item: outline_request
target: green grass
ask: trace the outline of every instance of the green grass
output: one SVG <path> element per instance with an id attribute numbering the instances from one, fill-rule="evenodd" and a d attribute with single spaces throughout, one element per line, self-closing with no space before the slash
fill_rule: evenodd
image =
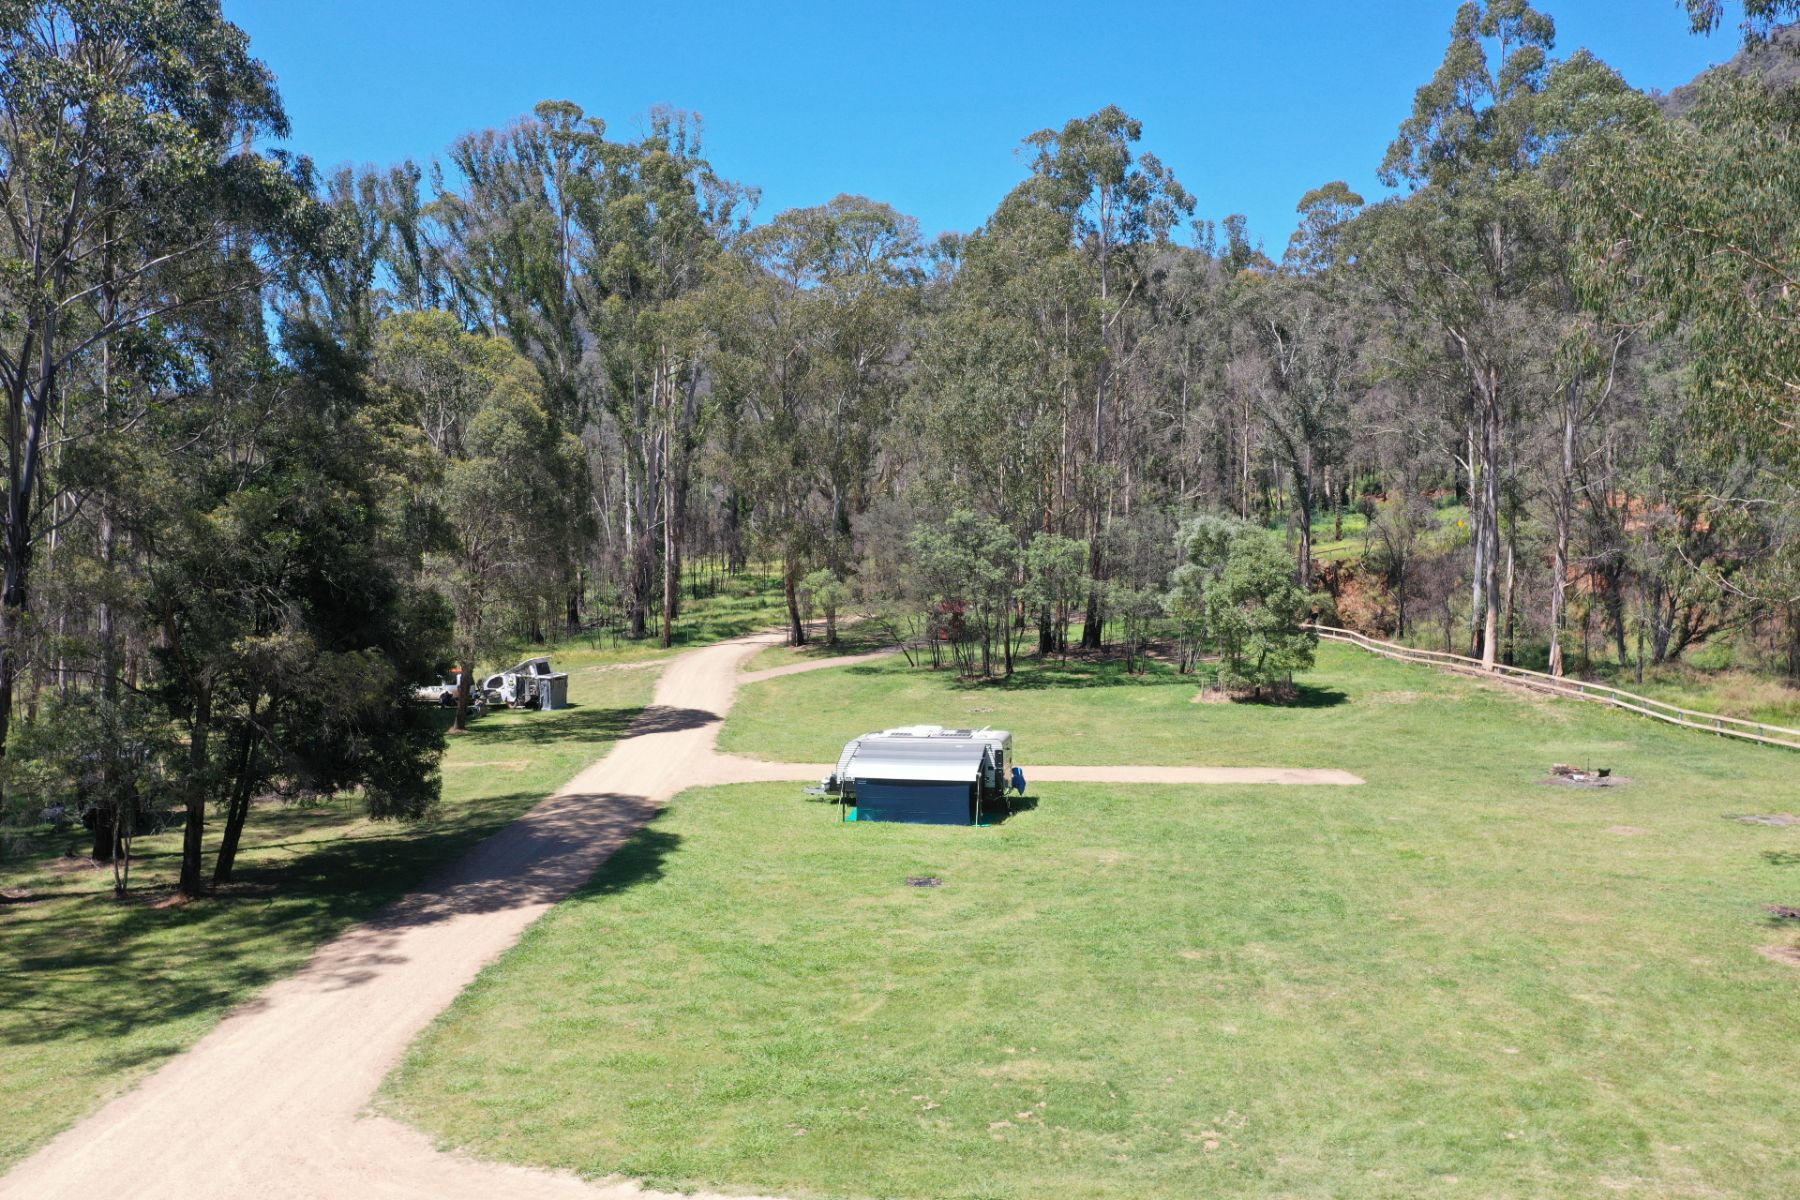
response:
<path id="1" fill-rule="evenodd" d="M 1597 661 L 1585 674 L 1588 678 L 1695 711 L 1730 716 L 1791 728 L 1800 728 L 1800 689 L 1777 675 L 1733 663 L 1712 665 L 1701 662 L 1675 662 L 1647 668 L 1642 684 L 1636 680 L 1635 668 Z"/>
<path id="2" fill-rule="evenodd" d="M 655 670 L 578 673 L 571 681 L 572 708 L 553 713 L 496 712 L 450 742 L 440 815 L 419 824 L 375 823 L 361 817 L 354 801 L 260 808 L 250 819 L 233 886 L 217 898 L 181 906 L 167 906 L 179 865 L 179 833 L 139 838 L 129 898 L 113 899 L 110 869 L 76 868 L 58 855 L 87 851 L 85 830 L 15 837 L 0 870 L 0 963 L 0 1092 L 8 1097 L 8 1119 L 0 1125 L 0 1169 L 203 1035 L 228 1008 L 300 965 L 317 945 L 401 894 L 513 819 L 605 751 L 649 700 Z M 209 820 L 209 870 L 218 824 Z"/>
<path id="3" fill-rule="evenodd" d="M 1443 703 L 1447 719 L 1473 719 L 1462 703 L 1479 695 L 1453 679 L 1422 671 L 1394 679 L 1395 696 L 1362 696 L 1362 707 L 1348 708 L 1347 683 L 1359 667 L 1352 649 L 1322 644 L 1318 655 L 1324 670 L 1301 676 L 1299 702 L 1291 707 L 1194 703 L 1199 682 L 1155 661 L 1146 675 L 1128 675 L 1122 664 L 1025 660 L 1011 680 L 964 681 L 948 669 L 910 668 L 903 657 L 766 681 L 742 690 L 722 732 L 721 745 L 732 752 L 782 761 L 834 762 L 846 741 L 862 733 L 901 724 L 934 723 L 952 727 L 992 726 L 1013 731 L 1020 760 L 1074 764 L 1247 765 L 1332 766 L 1370 735 L 1360 715 L 1414 698 Z"/>
<path id="4" fill-rule="evenodd" d="M 558 670 L 572 670 L 645 661 L 668 656 L 681 650 L 726 640 L 786 622 L 785 600 L 778 576 L 762 571 L 751 571 L 723 580 L 717 591 L 697 599 L 685 593 L 669 648 L 663 648 L 655 635 L 636 642 L 610 631 L 594 631 L 564 638 L 547 650 L 523 646 L 505 662 L 483 664 L 484 673 L 538 653 L 549 652 Z"/>
<path id="5" fill-rule="evenodd" d="M 383 1102 L 443 1140 L 494 1157 L 683 1186 L 721 1185 L 801 1197 L 1390 1197 L 1795 1196 L 1800 1190 L 1791 1126 L 1799 973 L 1756 952 L 1797 938 L 1765 917 L 1766 903 L 1800 903 L 1800 832 L 1720 818 L 1793 809 L 1794 755 L 1682 733 L 1595 706 L 1540 700 L 1327 646 L 1306 708 L 1186 704 L 1189 685 L 1093 672 L 1084 688 L 960 687 L 944 676 L 879 668 L 786 678 L 746 688 L 730 730 L 735 746 L 821 759 L 849 733 L 902 721 L 964 718 L 971 698 L 1019 732 L 1020 761 L 1260 762 L 1344 766 L 1369 780 L 1362 788 L 1038 787 L 1038 806 L 993 829 L 845 825 L 785 784 L 690 792 L 481 978 L 416 1046 Z M 1634 779 L 1607 792 L 1540 786 L 1548 763 L 1589 757 Z M 937 890 L 902 886 L 920 873 L 943 877 Z"/>
<path id="6" fill-rule="evenodd" d="M 1342 537 L 1338 536 L 1338 524 L 1336 514 L 1329 512 L 1319 515 L 1313 523 L 1313 557 L 1320 562 L 1336 562 L 1360 557 L 1365 552 L 1368 520 L 1360 511 L 1346 511 L 1342 516 Z"/>
<path id="7" fill-rule="evenodd" d="M 814 621 L 809 628 L 809 637 L 816 639 L 799 648 L 779 644 L 762 650 L 746 664 L 745 671 L 757 671 L 838 656 L 863 654 L 886 648 L 891 642 L 877 625 L 854 624 L 840 627 L 837 645 L 825 645 L 822 622 Z"/>

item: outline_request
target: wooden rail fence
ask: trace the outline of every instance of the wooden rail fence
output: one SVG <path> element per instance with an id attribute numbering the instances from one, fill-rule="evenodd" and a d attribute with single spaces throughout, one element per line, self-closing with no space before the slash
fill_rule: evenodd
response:
<path id="1" fill-rule="evenodd" d="M 1316 625 L 1312 628 L 1322 639 L 1354 646 L 1395 660 L 1429 665 L 1476 677 L 1502 680 L 1541 692 L 1603 703 L 1681 727 L 1800 751 L 1800 730 L 1683 708 L 1606 685 L 1500 664 L 1488 670 L 1479 660 L 1465 656 L 1403 646 L 1371 638 L 1351 631 Z"/>

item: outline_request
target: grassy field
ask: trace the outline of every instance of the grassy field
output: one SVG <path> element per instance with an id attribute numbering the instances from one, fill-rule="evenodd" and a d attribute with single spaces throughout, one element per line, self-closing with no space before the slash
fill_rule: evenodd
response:
<path id="1" fill-rule="evenodd" d="M 1083 687 L 960 687 L 947 676 L 879 667 L 786 678 L 746 688 L 729 732 L 736 748 L 828 758 L 846 735 L 899 721 L 991 719 L 1016 729 L 1021 760 L 1342 765 L 1369 780 L 1362 788 L 1039 787 L 1036 807 L 990 829 L 843 825 L 787 784 L 690 792 L 485 974 L 417 1045 L 383 1102 L 445 1141 L 496 1157 L 685 1186 L 714 1184 L 805 1197 L 1391 1197 L 1794 1196 L 1800 1189 L 1791 1125 L 1800 971 L 1758 953 L 1800 941 L 1765 914 L 1768 903 L 1800 903 L 1800 831 L 1723 818 L 1794 810 L 1794 755 L 1687 734 L 1596 707 L 1535 699 L 1327 646 L 1301 708 L 1188 704 L 1189 684 L 1091 672 Z M 1591 759 L 1632 779 L 1609 791 L 1543 786 L 1550 761 Z"/>
<path id="2" fill-rule="evenodd" d="M 810 627 L 809 637 L 816 639 L 801 647 L 774 645 L 759 652 L 745 666 L 745 671 L 757 671 L 838 656 L 861 654 L 883 649 L 891 643 L 883 634 L 882 628 L 876 625 L 853 624 L 840 628 L 837 645 L 825 645 L 822 624 L 815 621 Z"/>
<path id="3" fill-rule="evenodd" d="M 1199 682 L 1158 662 L 1144 675 L 1129 675 L 1121 664 L 1025 660 L 1011 680 L 964 681 L 949 670 L 912 669 L 903 658 L 786 677 L 742 690 L 720 738 L 723 749 L 779 761 L 834 762 L 846 741 L 868 730 L 918 722 L 960 727 L 990 726 L 1013 730 L 1021 763 L 1102 764 L 1338 766 L 1347 755 L 1361 758 L 1387 719 L 1429 709 L 1435 720 L 1472 724 L 1483 720 L 1489 706 L 1538 705 L 1509 691 L 1489 692 L 1428 671 L 1372 672 L 1363 651 L 1322 644 L 1319 670 L 1299 677 L 1298 703 L 1288 707 L 1195 703 Z M 1576 708 L 1549 708 L 1549 719 L 1567 723 L 1577 738 L 1589 737 Z"/>
<path id="4" fill-rule="evenodd" d="M 580 655 L 568 656 L 579 667 L 570 684 L 574 707 L 555 713 L 497 712 L 452 741 L 444 766 L 443 804 L 436 819 L 411 825 L 368 822 L 351 801 L 304 807 L 272 804 L 252 814 L 233 885 L 220 897 L 187 905 L 170 904 L 179 862 L 179 832 L 139 839 L 130 897 L 113 899 L 110 870 L 63 854 L 86 854 L 86 831 L 26 833 L 12 838 L 0 872 L 0 1093 L 8 1097 L 8 1119 L 0 1125 L 0 1169 L 203 1034 L 229 1008 L 302 963 L 316 945 L 419 883 L 482 838 L 502 827 L 602 753 L 649 700 L 656 670 L 582 671 Z"/>

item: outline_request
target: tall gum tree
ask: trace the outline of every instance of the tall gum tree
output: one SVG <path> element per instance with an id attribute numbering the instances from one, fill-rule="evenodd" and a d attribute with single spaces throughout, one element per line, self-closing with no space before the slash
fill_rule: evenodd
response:
<path id="1" fill-rule="evenodd" d="M 1547 153 L 1609 114 L 1605 99 L 1627 90 L 1616 74 L 1584 52 L 1554 67 L 1549 57 L 1555 34 L 1553 21 L 1522 0 L 1489 0 L 1460 7 L 1443 63 L 1418 95 L 1382 165 L 1383 182 L 1411 187 L 1411 195 L 1372 206 L 1360 226 L 1365 272 L 1387 305 L 1432 329 L 1446 356 L 1457 364 L 1468 399 L 1474 562 L 1471 615 L 1476 649 L 1490 670 L 1499 658 L 1503 601 L 1500 580 L 1502 489 L 1513 425 L 1534 399 L 1533 374 L 1545 374 L 1529 333 L 1539 327 L 1559 248 L 1550 229 L 1548 181 L 1540 166 Z"/>
<path id="2" fill-rule="evenodd" d="M 1172 230 L 1194 210 L 1194 200 L 1155 155 L 1135 150 L 1143 125 L 1115 105 L 1030 136 L 1025 143 L 1036 151 L 1031 178 L 1021 185 L 1029 197 L 1068 218 L 1070 236 L 1088 262 L 1091 283 L 1082 319 L 1094 327 L 1099 352 L 1084 389 L 1091 395 L 1091 417 L 1087 429 L 1087 534 L 1090 545 L 1090 574 L 1098 581 L 1105 579 L 1102 532 L 1113 500 L 1111 481 L 1119 465 L 1117 448 L 1108 435 L 1118 422 L 1113 378 L 1130 352 L 1128 315 L 1143 299 L 1153 251 L 1168 244 Z M 1104 589 L 1097 584 L 1090 593 L 1082 637 L 1083 647 L 1099 647 L 1103 633 Z"/>
<path id="3" fill-rule="evenodd" d="M 85 359 L 101 356 L 120 338 L 187 309 L 260 288 L 285 257 L 314 244 L 320 229 L 307 188 L 286 163 L 248 150 L 256 136 L 285 134 L 287 125 L 268 70 L 250 56 L 246 36 L 211 4 L 136 0 L 118 3 L 13 3 L 0 8 L 0 303 L 0 404 L 4 404 L 4 507 L 0 520 L 0 752 L 4 753 L 30 612 L 33 559 L 44 529 L 39 502 L 45 492 L 46 441 L 79 437 L 88 413 L 68 411 L 67 383 Z M 227 240 L 235 252 L 217 257 Z"/>
<path id="4" fill-rule="evenodd" d="M 814 559 L 832 563 L 847 556 L 851 528 L 864 507 L 875 454 L 903 389 L 907 325 L 921 277 L 917 223 L 883 203 L 845 194 L 822 206 L 786 211 L 741 238 L 715 300 L 731 315 L 714 368 L 716 384 L 739 419 L 740 478 L 764 542 L 781 560 L 791 643 L 802 644 L 807 636 L 798 605 L 798 585 Z"/>

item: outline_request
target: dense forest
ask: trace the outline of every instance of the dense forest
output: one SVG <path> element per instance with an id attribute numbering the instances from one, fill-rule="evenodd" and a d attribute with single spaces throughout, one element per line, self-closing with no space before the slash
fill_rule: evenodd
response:
<path id="1" fill-rule="evenodd" d="M 7 811 L 28 820 L 60 797 L 121 814 L 154 791 L 187 809 L 186 892 L 205 890 L 200 835 L 209 813 L 225 822 L 213 879 L 225 881 L 253 799 L 272 791 L 359 791 L 374 815 L 417 816 L 434 802 L 443 722 L 410 701 L 415 684 L 583 630 L 669 643 L 692 596 L 750 568 L 779 574 L 795 642 L 809 637 L 812 614 L 865 613 L 971 673 L 1009 674 L 1020 655 L 1178 650 L 1179 665 L 1245 686 L 1305 659 L 1297 625 L 1308 618 L 1555 673 L 1657 666 L 1724 637 L 1765 670 L 1800 680 L 1800 326 L 1795 319 L 1800 108 L 1787 4 L 1753 0 L 1745 52 L 1671 96 L 1643 95 L 1588 51 L 1557 55 L 1552 18 L 1521 0 L 1464 4 L 1381 165 L 1384 199 L 1326 180 L 1299 200 L 1291 232 L 1202 213 L 1134 118 L 1113 106 L 1024 135 L 1028 175 L 975 231 L 926 240 L 908 215 L 859 195 L 773 215 L 708 164 L 697 115 L 659 109 L 632 140 L 563 99 L 389 169 L 328 171 L 274 146 L 289 134 L 273 75 L 211 0 L 0 3 L 0 380 L 6 406 L 0 631 L 0 740 Z M 1695 30 L 1717 25 L 1717 6 L 1694 0 Z"/>

